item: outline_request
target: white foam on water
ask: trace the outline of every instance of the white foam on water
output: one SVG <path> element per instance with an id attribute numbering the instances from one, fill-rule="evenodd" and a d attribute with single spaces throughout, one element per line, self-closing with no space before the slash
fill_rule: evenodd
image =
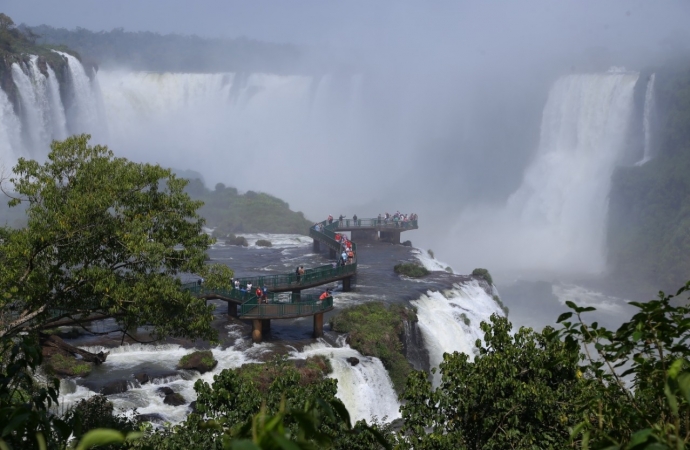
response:
<path id="1" fill-rule="evenodd" d="M 172 373 L 140 386 L 133 378 L 127 380 L 130 387 L 126 392 L 108 396 L 120 413 L 135 408 L 141 414 L 160 414 L 167 422 L 176 423 L 183 421 L 189 413 L 188 404 L 197 398 L 193 387 L 195 382 L 200 379 L 212 384 L 214 376 L 224 369 L 239 367 L 250 362 L 259 362 L 261 357 L 273 347 L 271 343 L 251 344 L 248 339 L 243 339 L 236 326 L 228 326 L 228 335 L 238 339 L 235 345 L 224 349 L 218 347 L 210 349 L 218 364 L 213 370 L 203 374 L 193 371 L 176 371 L 177 364 L 183 356 L 197 349 L 187 349 L 175 344 L 156 345 L 146 344 L 133 344 L 112 348 L 107 348 L 100 346 L 83 347 L 86 351 L 94 352 L 105 351 L 109 352 L 107 359 L 98 370 L 128 371 L 127 370 L 146 372 L 145 366 L 154 366 L 157 371 L 168 370 Z M 60 403 L 67 408 L 82 399 L 88 398 L 97 394 L 84 386 L 77 386 L 76 390 L 68 389 L 60 395 Z M 184 397 L 187 402 L 185 405 L 175 406 L 163 404 L 164 396 L 157 390 L 163 386 L 169 387 Z"/>
<path id="2" fill-rule="evenodd" d="M 255 245 L 258 240 L 266 240 L 270 241 L 272 245 L 271 248 L 286 249 L 296 248 L 308 246 L 312 243 L 312 239 L 307 236 L 296 234 L 282 234 L 260 233 L 241 233 L 237 236 L 242 236 L 246 238 L 249 245 L 249 247 L 260 248 Z M 304 255 L 301 257 L 312 256 L 310 255 Z"/>
<path id="3" fill-rule="evenodd" d="M 320 339 L 317 343 L 307 346 L 300 352 L 295 351 L 290 354 L 292 358 L 304 359 L 310 356 L 321 355 L 330 359 L 333 371 L 329 376 L 338 380 L 338 390 L 336 395 L 345 405 L 350 415 L 352 424 L 359 420 L 365 420 L 370 424 L 375 417 L 381 422 L 385 417 L 387 423 L 401 417 L 399 410 L 400 406 L 390 378 L 380 359 L 364 356 L 344 343 L 344 339 L 339 339 L 339 347 L 334 347 Z M 361 362 L 353 367 L 346 359 L 354 356 Z"/>
<path id="4" fill-rule="evenodd" d="M 410 302 L 417 308 L 418 326 L 424 339 L 425 345 L 429 353 L 431 367 L 438 367 L 443 360 L 443 353 L 462 352 L 473 358 L 476 351 L 475 343 L 477 339 L 482 339 L 483 333 L 478 326 L 483 321 L 489 321 L 491 314 L 505 315 L 496 302 L 475 279 L 461 284 L 455 284 L 453 288 L 442 292 L 436 291 L 429 291 L 417 300 Z M 436 387 L 440 384 L 440 375 L 438 371 L 433 377 L 433 382 Z M 465 324 L 465 318 L 469 320 L 469 324 Z"/>
<path id="5" fill-rule="evenodd" d="M 418 259 L 425 268 L 430 271 L 446 271 L 446 268 L 451 266 L 436 259 L 430 255 L 426 252 L 416 248 L 411 251 L 413 256 Z"/>

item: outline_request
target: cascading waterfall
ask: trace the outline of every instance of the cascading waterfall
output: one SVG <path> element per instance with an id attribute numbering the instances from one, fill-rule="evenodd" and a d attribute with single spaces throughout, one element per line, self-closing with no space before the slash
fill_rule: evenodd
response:
<path id="1" fill-rule="evenodd" d="M 431 367 L 438 367 L 443 360 L 443 353 L 461 352 L 473 358 L 475 351 L 475 341 L 483 337 L 479 324 L 483 321 L 488 321 L 492 314 L 505 315 L 494 299 L 480 284 L 476 279 L 465 283 L 455 283 L 454 288 L 442 292 L 436 291 L 430 291 L 411 303 L 417 308 L 418 326 L 422 333 L 429 356 Z M 438 386 L 442 377 L 438 371 L 433 376 L 433 385 Z"/>
<path id="2" fill-rule="evenodd" d="M 641 166 L 652 159 L 652 118 L 655 111 L 654 90 L 655 74 L 653 73 L 650 77 L 646 89 L 644 106 L 643 117 L 644 145 L 644 151 L 643 158 L 635 164 Z"/>
<path id="3" fill-rule="evenodd" d="M 18 92 L 24 126 L 24 138 L 28 148 L 30 156 L 35 157 L 41 149 L 45 149 L 50 138 L 48 131 L 46 129 L 43 112 L 47 109 L 47 100 L 45 96 L 45 89 L 36 89 L 30 77 L 24 71 L 18 63 L 12 63 L 12 77 Z"/>
<path id="4" fill-rule="evenodd" d="M 53 70 L 50 66 L 47 66 L 48 78 L 48 96 L 50 104 L 52 128 L 52 138 L 58 140 L 64 140 L 68 135 L 67 124 L 64 107 L 61 100 L 59 84 L 56 76 Z"/>
<path id="5" fill-rule="evenodd" d="M 625 140 L 633 109 L 633 93 L 639 74 L 617 70 L 602 74 L 568 75 L 557 80 L 550 92 L 542 117 L 540 144 L 534 160 L 525 172 L 521 186 L 512 194 L 502 208 L 489 207 L 470 209 L 463 212 L 457 226 L 451 230 L 468 263 L 497 270 L 519 267 L 522 273 L 547 271 L 584 274 L 599 273 L 605 268 L 605 229 L 611 174 L 626 152 Z"/>
<path id="6" fill-rule="evenodd" d="M 342 400 L 348 410 L 353 424 L 359 420 L 365 420 L 370 424 L 375 417 L 380 421 L 390 422 L 400 417 L 400 405 L 387 372 L 380 360 L 374 357 L 364 356 L 339 339 L 340 347 L 333 347 L 322 340 L 317 343 L 307 346 L 300 352 L 293 352 L 292 357 L 301 359 L 316 355 L 323 355 L 330 359 L 333 370 L 331 377 L 338 379 L 338 386 L 337 397 Z M 357 358 L 360 362 L 353 367 L 347 359 L 353 357 Z"/>
<path id="7" fill-rule="evenodd" d="M 91 81 L 87 75 L 85 69 L 77 58 L 67 53 L 61 52 L 56 52 L 67 59 L 71 86 L 71 99 L 68 103 L 66 113 L 68 117 L 69 132 L 73 134 L 84 133 L 95 134 L 99 134 L 103 127 L 102 117 L 100 117 L 97 96 Z"/>
<path id="8" fill-rule="evenodd" d="M 12 105 L 4 91 L 0 89 L 0 174 L 6 171 L 9 171 L 19 157 L 19 152 L 21 145 L 21 123 L 18 117 L 16 116 Z"/>

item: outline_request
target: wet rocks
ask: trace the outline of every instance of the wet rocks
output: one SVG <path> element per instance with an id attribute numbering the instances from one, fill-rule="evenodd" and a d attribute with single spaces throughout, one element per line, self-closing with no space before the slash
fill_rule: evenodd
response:
<path id="1" fill-rule="evenodd" d="M 213 356 L 212 352 L 208 350 L 205 351 L 196 351 L 181 358 L 177 366 L 178 369 L 195 370 L 202 374 L 211 370 L 219 363 Z"/>
<path id="2" fill-rule="evenodd" d="M 160 387 L 155 391 L 165 396 L 174 394 L 174 392 L 171 387 L 164 386 L 162 387 Z"/>
<path id="3" fill-rule="evenodd" d="M 146 422 L 163 423 L 166 421 L 163 416 L 157 413 L 151 413 L 147 414 L 139 414 L 136 419 L 140 422 Z"/>
<path id="4" fill-rule="evenodd" d="M 133 377 L 138 381 L 140 385 L 143 385 L 151 381 L 149 375 L 146 373 L 141 372 L 143 373 L 137 373 L 133 374 Z"/>
<path id="5" fill-rule="evenodd" d="M 351 364 L 351 366 L 355 366 L 359 364 L 360 360 L 358 358 L 354 357 L 348 357 L 347 360 L 347 362 Z"/>
<path id="6" fill-rule="evenodd" d="M 99 393 L 103 395 L 110 395 L 122 393 L 128 391 L 128 383 L 124 380 L 116 380 L 109 382 L 102 386 Z"/>
<path id="7" fill-rule="evenodd" d="M 178 406 L 186 404 L 186 400 L 185 399 L 181 394 L 177 393 L 173 393 L 165 396 L 164 401 L 165 404 L 173 406 Z"/>

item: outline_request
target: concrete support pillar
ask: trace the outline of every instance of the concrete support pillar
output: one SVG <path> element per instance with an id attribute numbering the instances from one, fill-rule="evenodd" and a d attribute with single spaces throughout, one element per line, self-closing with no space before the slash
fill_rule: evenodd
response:
<path id="1" fill-rule="evenodd" d="M 262 341 L 262 320 L 260 319 L 253 319 L 252 322 L 252 339 L 254 343 L 258 343 Z"/>
<path id="2" fill-rule="evenodd" d="M 345 292 L 350 292 L 351 290 L 351 282 L 352 276 L 345 278 L 342 281 L 342 291 Z"/>
<path id="3" fill-rule="evenodd" d="M 382 241 L 389 242 L 395 244 L 400 244 L 400 236 L 401 232 L 399 231 L 381 231 L 380 234 L 380 240 Z"/>
<path id="4" fill-rule="evenodd" d="M 313 241 L 313 252 L 315 253 L 319 253 L 320 251 L 320 241 L 319 241 L 315 239 Z"/>
<path id="5" fill-rule="evenodd" d="M 353 230 L 351 233 L 351 237 L 352 241 L 357 242 L 373 242 L 377 240 L 378 234 L 376 230 L 371 229 L 369 230 Z"/>
<path id="6" fill-rule="evenodd" d="M 271 326 L 271 320 L 269 319 L 262 319 L 262 332 L 265 333 L 270 332 Z"/>
<path id="7" fill-rule="evenodd" d="M 317 338 L 323 336 L 323 313 L 318 313 L 313 316 L 313 337 Z"/>
<path id="8" fill-rule="evenodd" d="M 228 315 L 237 318 L 238 316 L 238 305 L 233 302 L 229 301 L 227 302 L 228 308 Z"/>

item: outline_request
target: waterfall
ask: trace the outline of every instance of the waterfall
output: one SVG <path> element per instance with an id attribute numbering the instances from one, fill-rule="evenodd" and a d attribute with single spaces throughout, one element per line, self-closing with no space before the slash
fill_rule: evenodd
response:
<path id="1" fill-rule="evenodd" d="M 493 313 L 503 316 L 503 312 L 492 296 L 488 294 L 476 279 L 463 283 L 456 283 L 453 288 L 442 292 L 436 291 L 430 291 L 411 303 L 417 308 L 418 326 L 423 336 L 429 355 L 431 367 L 438 367 L 443 360 L 443 354 L 455 352 L 465 353 L 473 358 L 475 354 L 475 341 L 484 337 L 478 325 L 483 321 L 488 321 Z M 439 386 L 441 379 L 438 371 L 433 377 L 433 386 Z"/>
<path id="2" fill-rule="evenodd" d="M 525 171 L 521 185 L 508 199 L 503 207 L 474 208 L 464 211 L 457 226 L 451 230 L 460 240 L 458 247 L 468 263 L 497 270 L 518 268 L 523 273 L 548 271 L 586 274 L 599 273 L 605 268 L 605 230 L 611 174 L 626 152 L 625 141 L 633 109 L 633 93 L 639 74 L 618 71 L 601 74 L 568 75 L 557 80 L 551 89 L 543 112 L 539 145 L 533 161 Z"/>
<path id="3" fill-rule="evenodd" d="M 69 130 L 70 134 L 87 133 L 94 135 L 99 133 L 102 128 L 102 118 L 99 113 L 98 101 L 91 81 L 87 75 L 85 69 L 77 58 L 67 53 L 61 52 L 56 52 L 67 59 L 68 64 L 71 89 L 71 99 L 66 108 L 66 113 L 68 118 Z"/>
<path id="4" fill-rule="evenodd" d="M 646 88 L 644 105 L 643 118 L 644 144 L 644 151 L 643 158 L 634 165 L 640 166 L 652 159 L 652 125 L 653 115 L 655 110 L 654 91 L 655 74 L 653 73 L 650 77 Z"/>
<path id="5" fill-rule="evenodd" d="M 29 156 L 36 157 L 40 152 L 46 148 L 50 138 L 45 122 L 43 113 L 46 109 L 47 105 L 47 99 L 45 95 L 45 86 L 36 88 L 30 77 L 24 71 L 18 63 L 12 63 L 12 77 L 18 92 L 22 116 L 22 121 L 24 124 L 24 139 L 27 144 L 29 152 Z"/>
<path id="6" fill-rule="evenodd" d="M 58 140 L 63 140 L 68 136 L 67 125 L 64 107 L 60 95 L 60 90 L 58 81 L 53 69 L 49 66 L 47 66 L 48 78 L 48 95 L 50 104 L 52 128 L 52 138 Z"/>
<path id="7" fill-rule="evenodd" d="M 338 380 L 338 390 L 336 395 L 345 405 L 350 415 L 352 424 L 359 420 L 365 420 L 370 424 L 374 418 L 383 421 L 390 422 L 400 417 L 400 405 L 388 374 L 381 361 L 377 358 L 364 356 L 346 344 L 339 347 L 333 347 L 319 339 L 319 342 L 305 347 L 303 351 L 291 353 L 293 358 L 305 358 L 315 355 L 322 355 L 329 358 L 334 372 L 329 376 Z M 351 357 L 356 357 L 359 361 L 358 365 L 353 366 L 346 360 Z"/>
<path id="8" fill-rule="evenodd" d="M 20 155 L 19 152 L 21 145 L 21 123 L 18 117 L 16 116 L 12 105 L 4 91 L 0 88 L 0 175 L 7 175 L 9 171 Z"/>

